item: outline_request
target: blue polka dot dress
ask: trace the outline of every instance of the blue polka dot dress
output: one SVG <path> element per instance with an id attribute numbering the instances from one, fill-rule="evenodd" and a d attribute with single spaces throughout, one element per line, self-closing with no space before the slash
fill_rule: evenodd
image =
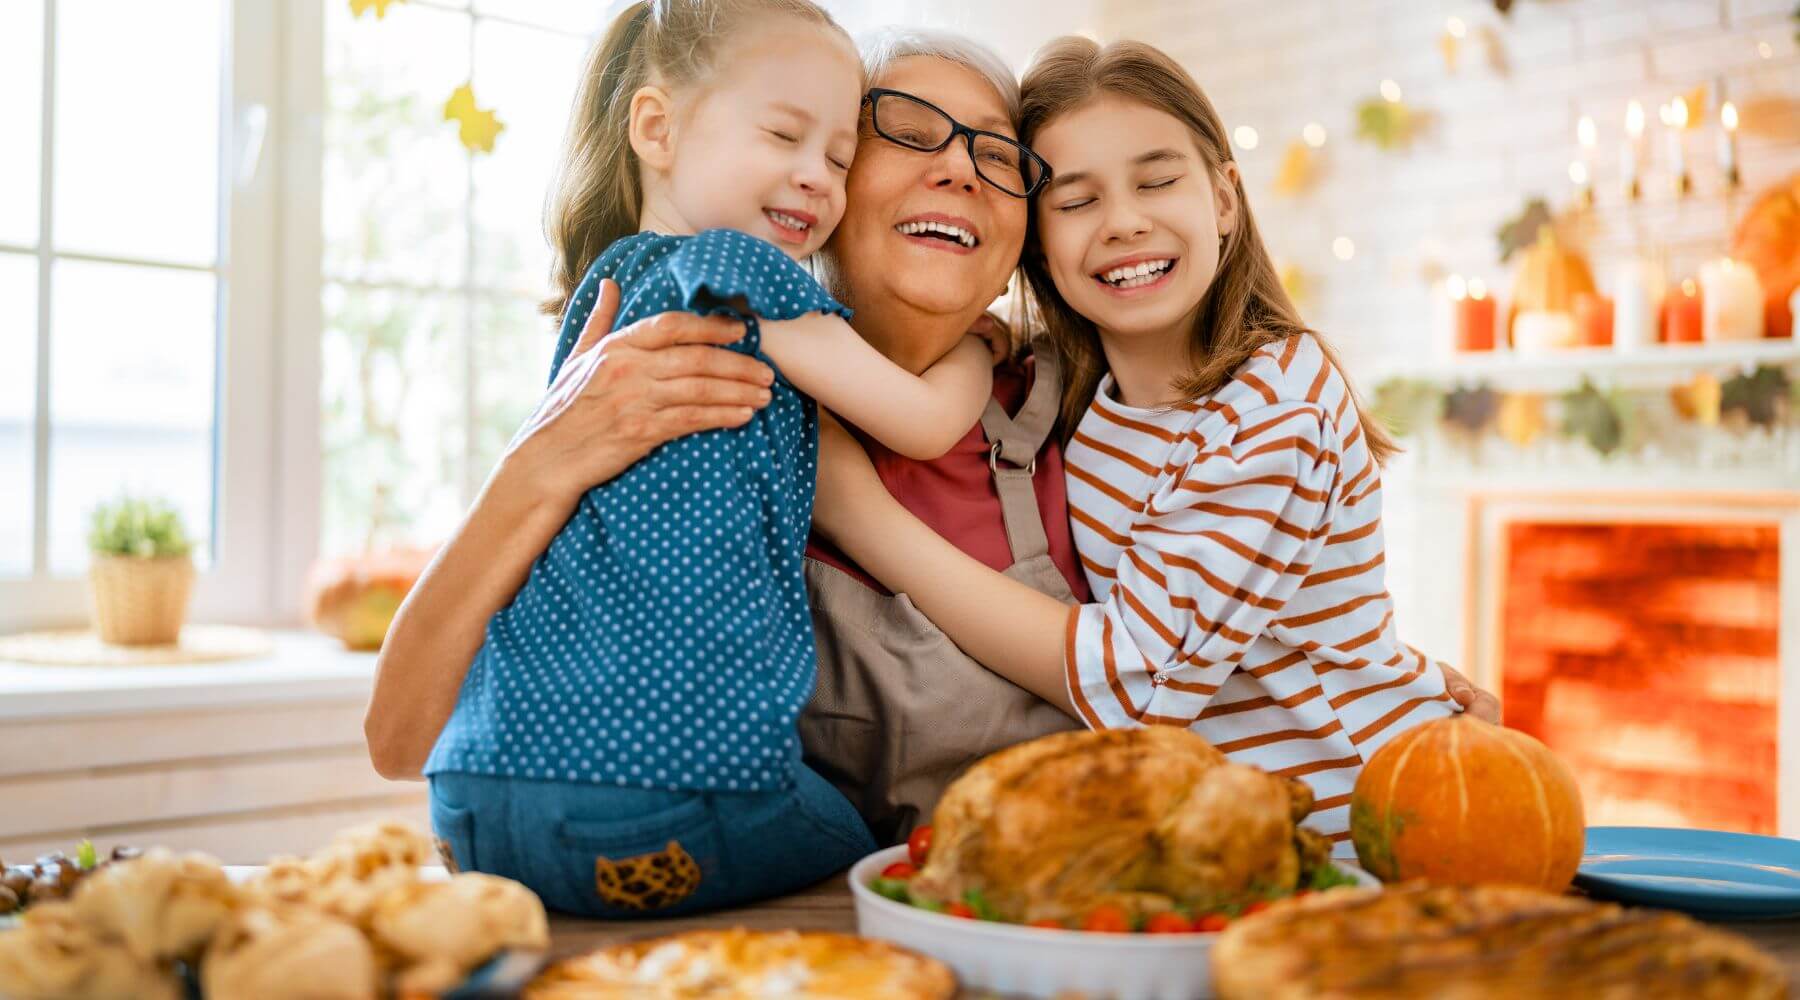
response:
<path id="1" fill-rule="evenodd" d="M 799 750 L 795 722 L 816 681 L 814 643 L 802 571 L 816 476 L 816 405 L 777 373 L 770 403 L 742 428 L 697 433 L 666 443 L 616 478 L 592 489 L 534 566 L 515 599 L 491 619 L 454 711 L 426 764 L 425 773 L 455 772 L 673 790 L 770 790 L 790 787 Z M 746 301 L 755 314 L 776 321 L 819 311 L 849 316 L 800 266 L 769 243 L 732 230 L 711 230 L 689 238 L 643 233 L 616 242 L 593 264 L 570 303 L 551 370 L 553 379 L 593 308 L 601 278 L 618 281 L 623 297 L 615 328 L 665 311 L 738 312 L 730 303 Z M 761 357 L 759 326 L 751 315 L 746 336 L 731 349 Z"/>

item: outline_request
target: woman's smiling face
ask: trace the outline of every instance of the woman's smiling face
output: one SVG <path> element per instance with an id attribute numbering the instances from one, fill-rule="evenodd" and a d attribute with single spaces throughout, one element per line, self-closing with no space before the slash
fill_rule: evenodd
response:
<path id="1" fill-rule="evenodd" d="M 1005 287 L 1018 262 L 1027 222 L 1027 201 L 1000 192 L 977 175 L 961 137 L 934 153 L 922 153 L 882 139 L 869 126 L 866 109 L 863 130 L 847 180 L 847 210 L 826 248 L 836 291 L 842 291 L 853 306 L 875 299 L 896 298 L 918 312 L 941 315 L 984 309 Z M 1009 136 L 1017 135 L 1001 97 L 982 75 L 953 61 L 933 56 L 910 56 L 896 60 L 872 85 L 905 92 L 937 106 L 963 124 Z M 948 223 L 974 236 L 974 246 L 914 231 L 924 222 Z"/>
<path id="2" fill-rule="evenodd" d="M 1073 310 L 1117 337 L 1186 333 L 1217 270 L 1222 234 L 1229 232 L 1236 212 L 1230 179 L 1235 177 L 1235 163 L 1224 164 L 1225 183 L 1216 182 L 1190 131 L 1179 119 L 1135 100 L 1103 94 L 1048 123 L 1036 136 L 1032 148 L 1051 165 L 1051 180 L 1036 199 L 1038 233 L 1049 273 L 1059 293 Z"/>

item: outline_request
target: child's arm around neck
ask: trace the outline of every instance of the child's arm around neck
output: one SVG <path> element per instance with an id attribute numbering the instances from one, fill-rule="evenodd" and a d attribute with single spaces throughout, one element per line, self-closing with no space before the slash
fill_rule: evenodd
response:
<path id="1" fill-rule="evenodd" d="M 788 380 L 823 406 L 898 453 L 920 461 L 939 458 L 964 437 L 979 418 L 992 392 L 992 357 L 987 346 L 975 336 L 964 337 L 948 354 L 917 376 L 895 364 L 862 339 L 842 317 L 814 313 L 794 320 L 762 322 L 761 347 Z"/>

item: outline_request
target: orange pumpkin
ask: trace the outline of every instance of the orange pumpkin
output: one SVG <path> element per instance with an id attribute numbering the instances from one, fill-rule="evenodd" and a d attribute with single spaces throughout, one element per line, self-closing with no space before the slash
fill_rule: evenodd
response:
<path id="1" fill-rule="evenodd" d="M 1540 227 L 1536 243 L 1521 252 L 1513 283 L 1513 292 L 1507 319 L 1508 342 L 1512 343 L 1513 323 L 1521 312 L 1539 311 L 1572 313 L 1577 295 L 1597 291 L 1590 269 L 1582 255 L 1558 243 L 1553 226 Z"/>
<path id="2" fill-rule="evenodd" d="M 1540 742 L 1522 733 L 1460 715 L 1423 724 L 1392 739 L 1367 763 L 1352 792 L 1350 821 L 1352 836 L 1361 865 L 1384 881 L 1419 878 L 1442 884 L 1514 883 L 1558 891 L 1568 887 L 1583 853 L 1585 825 L 1580 793 L 1571 770 Z"/>
<path id="3" fill-rule="evenodd" d="M 1747 263 L 1755 270 L 1765 294 L 1766 337 L 1786 337 L 1792 335 L 1794 318 L 1790 312 L 1789 301 L 1800 281 L 1800 172 L 1796 172 L 1786 180 L 1759 195 L 1738 227 L 1732 244 L 1731 257 Z"/>
<path id="4" fill-rule="evenodd" d="M 317 561 L 309 574 L 306 603 L 308 620 L 317 630 L 340 639 L 348 649 L 366 651 L 379 649 L 398 608 L 431 559 L 436 550 L 408 548 Z"/>

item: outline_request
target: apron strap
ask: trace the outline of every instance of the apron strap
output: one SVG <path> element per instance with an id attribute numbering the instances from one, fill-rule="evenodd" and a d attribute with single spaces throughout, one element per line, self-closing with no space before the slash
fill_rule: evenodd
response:
<path id="1" fill-rule="evenodd" d="M 1060 377 L 1053 350 L 1041 339 L 1034 346 L 1034 376 L 1030 390 L 1016 417 L 1009 417 L 996 399 L 990 398 L 980 420 L 990 447 L 988 460 L 1000 503 L 1009 546 L 1015 563 L 1050 553 L 1033 481 L 1036 456 L 1050 435 L 1060 404 Z"/>

